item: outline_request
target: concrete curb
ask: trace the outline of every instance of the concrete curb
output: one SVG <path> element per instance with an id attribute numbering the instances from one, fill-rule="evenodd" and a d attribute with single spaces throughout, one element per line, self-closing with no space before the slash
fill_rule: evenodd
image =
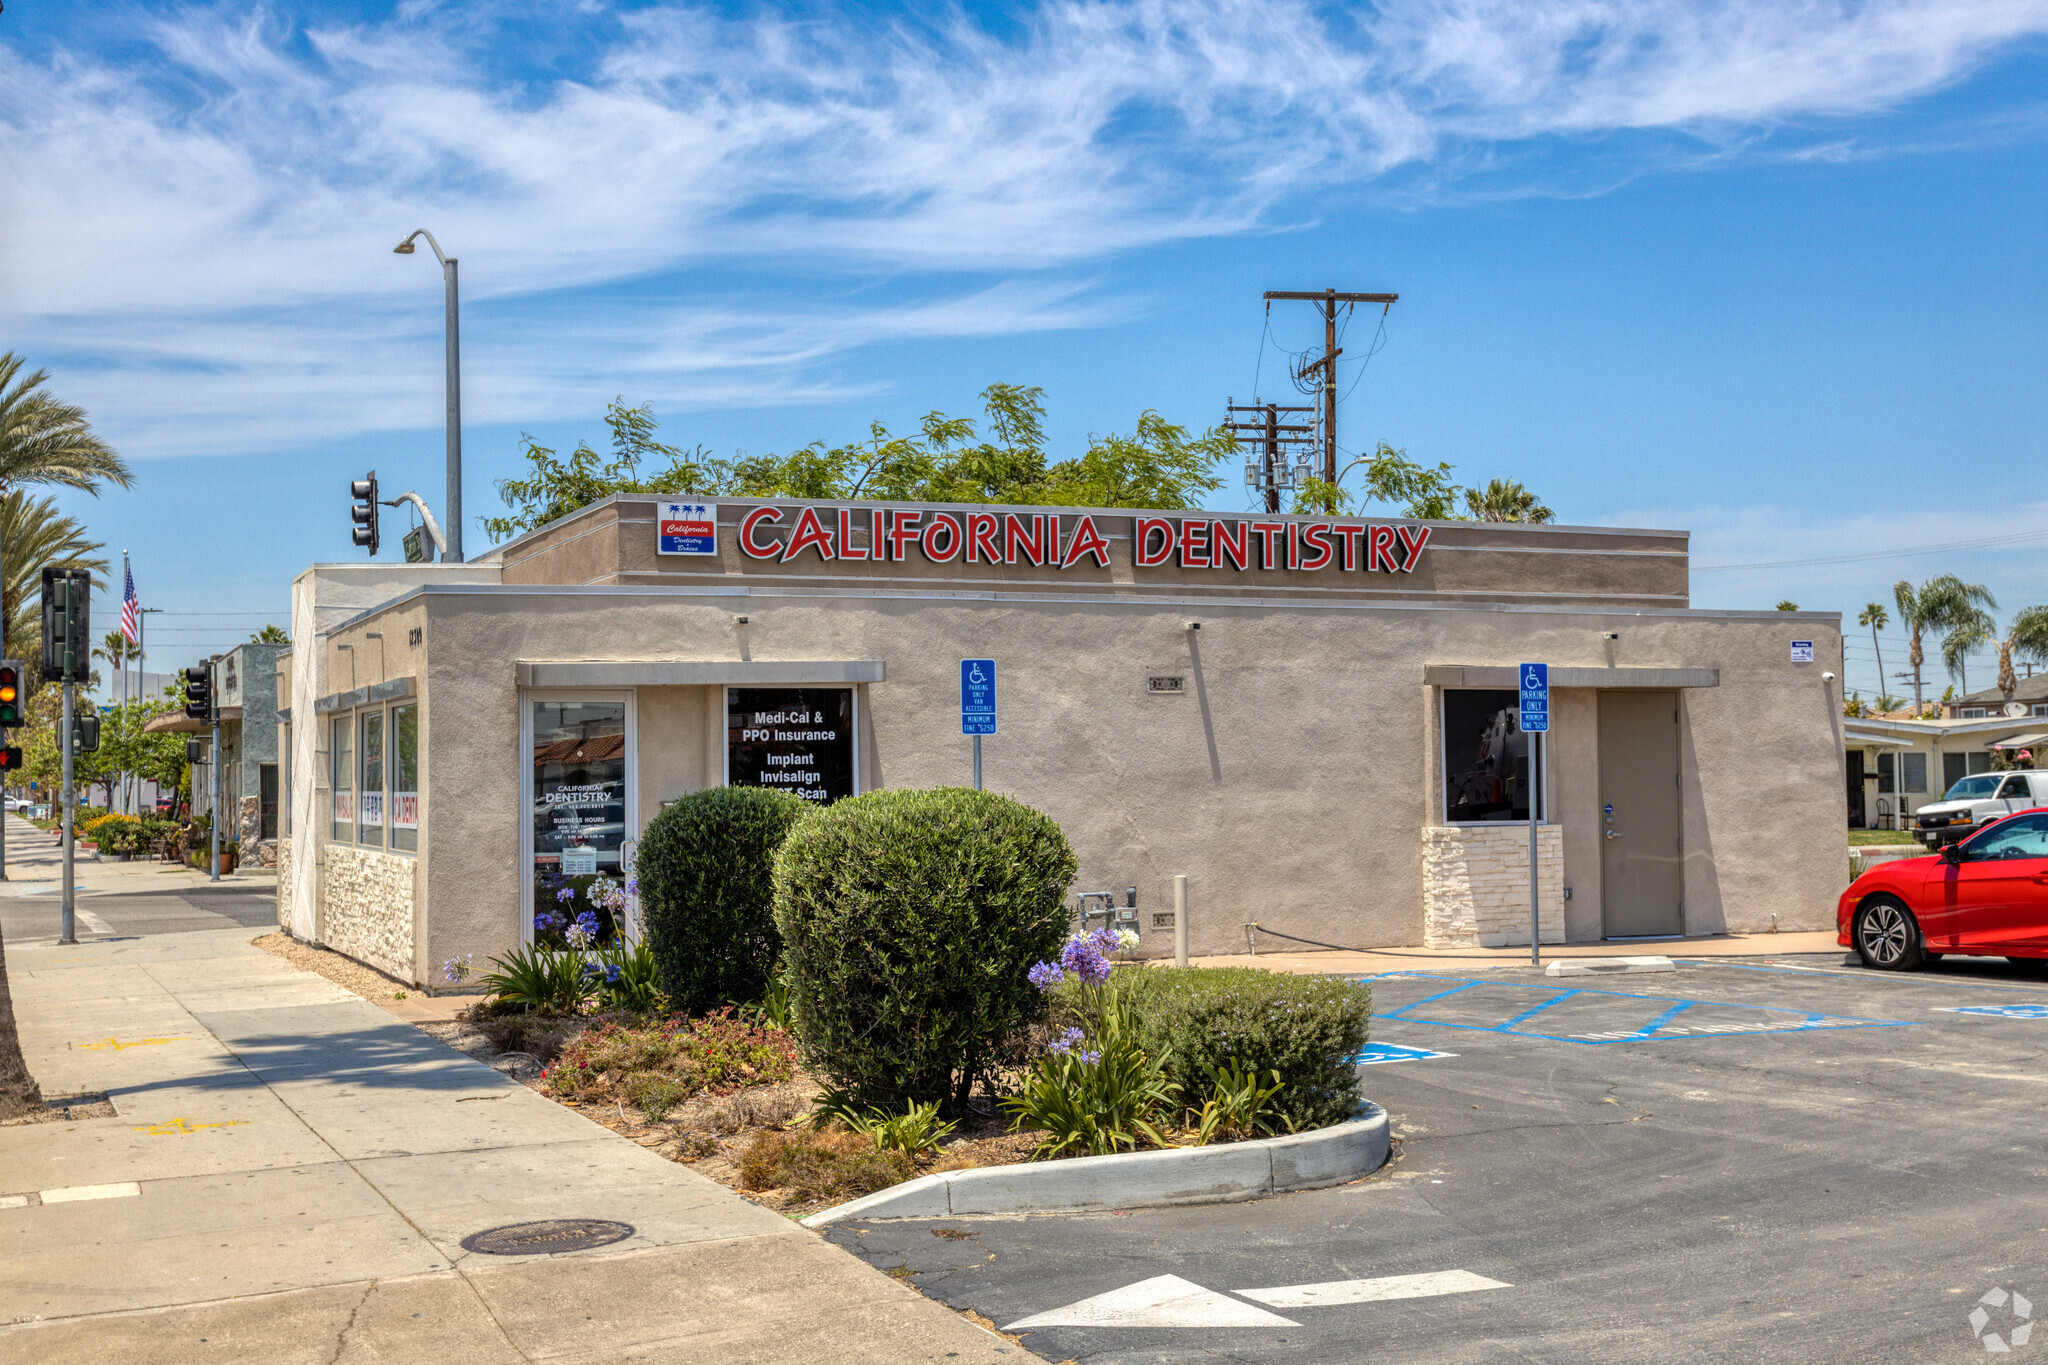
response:
<path id="1" fill-rule="evenodd" d="M 1667 956 L 1639 956 L 1575 959 L 1554 961 L 1546 967 L 1546 976 L 1553 977 L 1674 971 L 1675 967 Z"/>
<path id="2" fill-rule="evenodd" d="M 939 1173 L 912 1180 L 801 1219 L 806 1227 L 820 1228 L 847 1221 L 1118 1209 L 1243 1200 L 1281 1192 L 1341 1184 L 1371 1173 L 1384 1164 L 1390 1153 L 1390 1122 L 1383 1108 L 1362 1102 L 1357 1119 L 1311 1132 L 1217 1146 L 1167 1149 Z"/>

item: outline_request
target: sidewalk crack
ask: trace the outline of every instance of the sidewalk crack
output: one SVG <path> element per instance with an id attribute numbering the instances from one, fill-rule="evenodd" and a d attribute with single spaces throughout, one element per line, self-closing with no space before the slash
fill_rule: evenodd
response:
<path id="1" fill-rule="evenodd" d="M 365 1285 L 363 1293 L 351 1310 L 348 1320 L 342 1327 L 336 1338 L 333 1354 L 329 1358 L 328 1365 L 338 1365 L 350 1334 L 355 1329 L 359 1315 L 376 1288 L 377 1280 L 371 1280 Z"/>

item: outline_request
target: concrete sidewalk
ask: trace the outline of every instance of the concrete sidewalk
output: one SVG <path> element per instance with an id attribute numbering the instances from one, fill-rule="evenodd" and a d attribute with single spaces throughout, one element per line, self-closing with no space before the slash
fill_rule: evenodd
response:
<path id="1" fill-rule="evenodd" d="M 1263 937 L 1260 952 L 1192 959 L 1195 966 L 1251 966 L 1271 971 L 1304 974 L 1356 974 L 1453 965 L 1470 968 L 1529 966 L 1530 946 L 1495 948 L 1436 949 L 1409 947 L 1368 950 L 1276 949 L 1277 937 Z M 1543 962 L 1618 956 L 1660 955 L 1675 959 L 1766 957 L 1852 951 L 1840 947 L 1833 931 L 1770 934 L 1719 935 L 1688 938 L 1542 945 Z"/>
<path id="2" fill-rule="evenodd" d="M 28 1063 L 48 1096 L 105 1090 L 119 1116 L 0 1128 L 0 1337 L 0 1362 L 92 1361 L 463 1362 L 1025 1361 L 1027 1354 L 774 1214 L 466 1058 L 350 993 L 249 945 L 249 930 L 212 930 L 70 945 L 8 945 L 8 969 Z M 555 1218 L 607 1218 L 635 1226 L 633 1238 L 595 1251 L 526 1258 L 465 1253 L 462 1238 L 506 1223 Z"/>

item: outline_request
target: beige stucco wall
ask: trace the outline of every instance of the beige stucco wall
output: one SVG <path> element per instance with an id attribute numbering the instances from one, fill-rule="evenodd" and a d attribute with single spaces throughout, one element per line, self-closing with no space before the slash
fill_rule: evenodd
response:
<path id="1" fill-rule="evenodd" d="M 1423 943 L 1430 948 L 1526 946 L 1530 940 L 1529 830 L 1527 825 L 1503 823 L 1495 825 L 1432 826 L 1422 829 L 1424 890 Z M 1537 828 L 1537 909 L 1541 943 L 1566 942 L 1562 830 L 1554 824 Z"/>
<path id="2" fill-rule="evenodd" d="M 435 591 L 348 628 L 405 638 L 397 619 L 420 620 L 424 644 L 401 665 L 417 672 L 423 708 L 425 823 L 419 882 L 432 913 L 414 953 L 420 965 L 470 951 L 481 961 L 518 943 L 521 882 L 517 663 L 550 660 L 884 660 L 887 680 L 860 689 L 863 786 L 967 784 L 971 746 L 957 733 L 957 659 L 985 655 L 1000 660 L 1002 731 L 985 743 L 986 782 L 1058 818 L 1081 858 L 1075 889 L 1138 886 L 1142 910 L 1170 907 L 1172 875 L 1188 875 L 1192 951 L 1239 951 L 1247 919 L 1306 938 L 1364 947 L 1423 941 L 1423 829 L 1441 820 L 1434 690 L 1420 681 L 1428 664 L 1507 665 L 1535 657 L 1560 665 L 1720 669 L 1721 686 L 1681 694 L 1688 930 L 1826 927 L 1844 866 L 1838 697 L 1819 675 L 1840 669 L 1839 634 L 1825 620 L 1619 610 L 1134 599 L 1107 594 L 1013 599 L 996 595 L 827 593 L 752 586 L 745 591 Z M 1560 691 L 1549 766 L 1569 938 L 1599 936 L 1597 713 L 1591 689 Z M 719 780 L 722 746 L 719 688 L 642 688 L 638 692 L 637 817 L 644 826 L 665 800 Z M 1185 695 L 1148 694 L 1152 673 L 1186 676 Z M 1789 664 L 1792 636 L 1816 639 L 1819 663 Z M 1164 933 L 1148 937 L 1147 952 L 1167 950 Z"/>
<path id="3" fill-rule="evenodd" d="M 291 932 L 292 838 L 282 836 L 277 842 L 277 878 L 275 889 L 277 920 L 280 930 Z"/>

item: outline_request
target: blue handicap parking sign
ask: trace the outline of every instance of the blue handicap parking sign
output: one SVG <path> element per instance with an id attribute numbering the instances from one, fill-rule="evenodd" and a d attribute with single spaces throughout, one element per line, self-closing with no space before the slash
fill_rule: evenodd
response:
<path id="1" fill-rule="evenodd" d="M 996 678 L 994 661 L 990 659 L 967 659 L 960 662 L 961 734 L 966 735 L 992 735 L 997 733 Z"/>
<path id="2" fill-rule="evenodd" d="M 1525 732 L 1547 732 L 1549 727 L 1548 716 L 1549 688 L 1547 663 L 1522 663 L 1518 668 L 1520 711 L 1520 729 Z"/>
<path id="3" fill-rule="evenodd" d="M 2048 1019 L 2048 1003 L 2034 1004 L 1987 1005 L 1959 1007 L 1937 1007 L 1939 1012 L 1950 1012 L 1970 1015 L 2028 1019 Z"/>
<path id="4" fill-rule="evenodd" d="M 1429 1049 L 1380 1042 L 1368 1044 L 1350 1059 L 1354 1065 L 1373 1065 L 1407 1061 L 1449 1058 L 1458 1055 Z"/>

